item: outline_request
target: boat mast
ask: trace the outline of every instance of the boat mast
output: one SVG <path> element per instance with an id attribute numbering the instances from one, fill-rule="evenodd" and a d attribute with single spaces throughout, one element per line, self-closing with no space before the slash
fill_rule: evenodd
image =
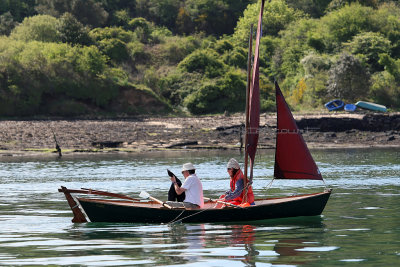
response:
<path id="1" fill-rule="evenodd" d="M 252 58 L 252 43 L 253 29 L 253 25 L 252 23 L 250 27 L 249 46 L 248 57 L 247 76 L 247 80 L 246 97 L 245 118 L 245 157 L 244 178 L 245 176 L 244 183 L 244 187 L 245 189 L 247 185 L 248 165 L 248 142 L 249 120 L 249 100 L 250 88 L 251 80 Z M 247 198 L 247 194 L 245 194 L 244 198 Z"/>

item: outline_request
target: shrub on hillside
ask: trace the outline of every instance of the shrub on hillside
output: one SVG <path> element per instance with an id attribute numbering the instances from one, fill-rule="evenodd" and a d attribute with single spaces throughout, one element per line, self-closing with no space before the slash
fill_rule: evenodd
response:
<path id="1" fill-rule="evenodd" d="M 175 106 L 181 106 L 185 98 L 189 95 L 196 91 L 198 91 L 205 81 L 200 83 L 204 78 L 203 74 L 197 73 L 183 73 L 177 70 L 171 73 L 167 76 L 161 79 L 158 84 L 161 95 L 166 99 L 168 99 L 169 103 Z"/>
<path id="2" fill-rule="evenodd" d="M 89 36 L 89 29 L 77 20 L 73 15 L 69 13 L 65 13 L 62 17 L 59 18 L 56 27 L 59 36 L 61 41 L 73 45 L 79 44 L 84 45 L 88 45 L 92 43 L 92 42 Z"/>
<path id="3" fill-rule="evenodd" d="M 181 70 L 189 72 L 197 72 L 205 74 L 207 77 L 211 78 L 219 76 L 224 73 L 225 64 L 219 59 L 219 55 L 213 50 L 209 49 L 204 49 L 202 50 L 197 50 L 190 54 L 185 59 L 180 62 L 178 66 Z"/>
<path id="4" fill-rule="evenodd" d="M 379 64 L 380 54 L 390 54 L 391 44 L 389 40 L 379 33 L 369 32 L 364 32 L 366 33 L 361 33 L 355 36 L 351 42 L 346 45 L 352 54 L 357 55 L 361 58 L 367 63 L 369 68 L 371 72 L 383 71 L 384 65 Z"/>
<path id="5" fill-rule="evenodd" d="M 38 16 L 29 17 L 25 18 L 21 24 L 14 28 L 11 33 L 10 37 L 17 40 L 26 41 L 32 41 L 37 40 L 35 41 L 50 42 L 56 42 L 60 40 L 58 34 L 56 24 L 57 26 L 57 18 L 47 15 L 36 15 Z"/>
<path id="6" fill-rule="evenodd" d="M 138 41 L 134 41 L 127 44 L 126 47 L 129 57 L 135 64 L 144 62 L 148 59 L 150 58 L 150 54 L 145 50 L 145 45 Z"/>
<path id="7" fill-rule="evenodd" d="M 6 12 L 1 15 L 0 16 L 0 35 L 9 35 L 14 28 L 15 27 L 19 24 L 18 23 L 17 21 L 14 21 L 14 19 L 11 13 L 9 12 L 10 11 Z"/>
<path id="8" fill-rule="evenodd" d="M 126 78 L 121 72 L 108 67 L 106 57 L 95 47 L 75 47 L 65 44 L 34 42 L 25 43 L 2 38 L 0 42 L 0 53 L 3 59 L 0 63 L 1 105 L 1 114 L 6 115 L 28 115 L 37 114 L 40 110 L 44 96 L 66 96 L 72 99 L 83 101 L 99 107 L 105 107 L 114 98 L 118 95 L 118 87 Z"/>
<path id="9" fill-rule="evenodd" d="M 233 49 L 234 46 L 233 45 L 231 42 L 225 39 L 220 39 L 222 40 L 218 40 L 215 45 L 214 48 L 218 53 L 222 54 Z"/>
<path id="10" fill-rule="evenodd" d="M 125 30 L 121 27 L 107 27 L 105 28 L 96 28 L 90 31 L 89 35 L 94 42 L 97 42 L 106 39 L 118 39 L 126 43 L 131 41 L 135 39 L 134 35 L 132 32 Z"/>
<path id="11" fill-rule="evenodd" d="M 129 57 L 128 51 L 125 43 L 118 39 L 112 38 L 110 39 L 105 39 L 98 42 L 98 46 L 101 51 L 111 59 L 120 62 L 128 59 Z"/>
<path id="12" fill-rule="evenodd" d="M 203 84 L 200 89 L 194 92 L 185 99 L 184 103 L 190 112 L 194 114 L 220 113 L 225 111 L 236 112 L 244 110 L 246 93 L 245 75 L 237 71 L 228 71 L 221 79 L 215 80 L 211 80 Z"/>
<path id="13" fill-rule="evenodd" d="M 232 50 L 228 52 L 223 55 L 223 59 L 225 63 L 232 66 L 237 67 L 244 69 L 248 68 L 247 67 L 248 56 L 247 53 L 248 53 L 246 49 L 239 47 L 237 47 Z"/>
<path id="14" fill-rule="evenodd" d="M 395 77 L 386 71 L 382 72 L 376 73 L 371 77 L 371 86 L 370 95 L 373 100 L 378 103 L 385 105 L 389 107 L 396 108 L 400 107 L 400 89 L 399 85 L 396 81 Z"/>
<path id="15" fill-rule="evenodd" d="M 192 36 L 185 37 L 173 36 L 172 36 L 167 38 L 165 44 L 162 45 L 162 46 L 164 57 L 166 57 L 170 63 L 175 64 L 179 63 L 181 61 L 188 55 L 200 47 L 201 43 L 198 39 Z"/>
<path id="16" fill-rule="evenodd" d="M 131 20 L 128 24 L 128 29 L 134 33 L 137 39 L 144 43 L 146 43 L 149 41 L 152 30 L 152 24 L 145 19 L 140 17 Z"/>
<path id="17" fill-rule="evenodd" d="M 264 9 L 263 21 L 263 25 L 268 25 L 267 27 L 263 27 L 263 35 L 268 35 L 277 36 L 279 32 L 287 27 L 291 23 L 305 17 L 304 13 L 302 11 L 296 10 L 290 7 L 282 0 L 275 0 L 271 1 L 266 1 Z M 258 3 L 250 4 L 244 12 L 242 16 L 237 23 L 233 37 L 237 45 L 238 44 L 246 44 L 248 41 L 250 24 L 257 25 L 258 18 L 260 7 L 260 1 L 256 1 Z M 254 31 L 256 32 L 256 27 L 255 25 Z"/>
<path id="18" fill-rule="evenodd" d="M 100 50 L 111 59 L 117 62 L 121 62 L 125 60 L 129 59 L 129 50 L 126 44 L 136 39 L 133 33 L 125 30 L 121 27 L 111 27 L 109 28 L 97 28 L 92 30 L 89 34 L 92 39 Z"/>
<path id="19" fill-rule="evenodd" d="M 369 74 L 361 63 L 357 58 L 350 54 L 342 53 L 342 54 L 335 64 L 333 64 L 329 72 L 330 77 L 329 78 L 327 90 L 329 95 L 334 98 L 339 98 L 348 101 L 352 102 L 356 100 L 361 96 L 366 96 L 369 92 Z"/>

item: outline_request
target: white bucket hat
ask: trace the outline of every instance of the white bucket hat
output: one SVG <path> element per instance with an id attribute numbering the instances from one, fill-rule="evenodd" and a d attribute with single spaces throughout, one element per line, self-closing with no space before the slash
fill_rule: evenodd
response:
<path id="1" fill-rule="evenodd" d="M 228 161 L 227 168 L 241 169 L 240 168 L 240 166 L 236 159 L 232 158 Z"/>
<path id="2" fill-rule="evenodd" d="M 183 163 L 182 171 L 196 170 L 195 169 L 195 168 L 193 164 L 191 163 L 185 163 L 184 165 Z"/>

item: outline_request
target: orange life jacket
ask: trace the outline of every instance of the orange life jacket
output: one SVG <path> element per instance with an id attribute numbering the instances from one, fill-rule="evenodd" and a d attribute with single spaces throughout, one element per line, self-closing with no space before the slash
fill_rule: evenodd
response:
<path id="1" fill-rule="evenodd" d="M 245 179 L 243 174 L 241 170 L 239 169 L 234 176 L 234 177 L 230 179 L 230 187 L 232 192 L 235 191 L 236 182 L 240 179 Z M 254 202 L 254 196 L 252 188 L 253 187 L 249 185 L 247 188 L 247 200 L 246 202 L 250 203 L 250 204 Z M 235 202 L 240 204 L 244 201 L 243 200 L 246 190 L 246 188 L 244 188 L 239 197 L 236 198 L 229 201 L 230 202 Z"/>

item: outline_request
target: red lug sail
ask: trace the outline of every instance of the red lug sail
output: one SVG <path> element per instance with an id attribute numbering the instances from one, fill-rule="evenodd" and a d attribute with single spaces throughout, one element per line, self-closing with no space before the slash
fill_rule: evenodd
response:
<path id="1" fill-rule="evenodd" d="M 274 177 L 277 179 L 302 179 L 323 180 L 318 168 L 310 153 L 290 110 L 285 100 L 277 82 L 275 82 L 276 94 L 277 118 L 277 126 L 276 149 L 275 160 Z"/>
<path id="2" fill-rule="evenodd" d="M 260 103 L 259 80 L 259 50 L 260 40 L 262 33 L 262 20 L 264 5 L 265 0 L 261 0 L 261 5 L 258 22 L 256 40 L 256 44 L 255 49 L 253 70 L 251 82 L 250 86 L 249 99 L 249 117 L 248 119 L 249 123 L 249 127 L 246 134 L 247 136 L 247 152 L 250 159 L 250 170 L 254 165 L 254 160 L 258 143 L 259 133 L 260 109 Z M 250 173 L 252 174 L 252 170 Z"/>

